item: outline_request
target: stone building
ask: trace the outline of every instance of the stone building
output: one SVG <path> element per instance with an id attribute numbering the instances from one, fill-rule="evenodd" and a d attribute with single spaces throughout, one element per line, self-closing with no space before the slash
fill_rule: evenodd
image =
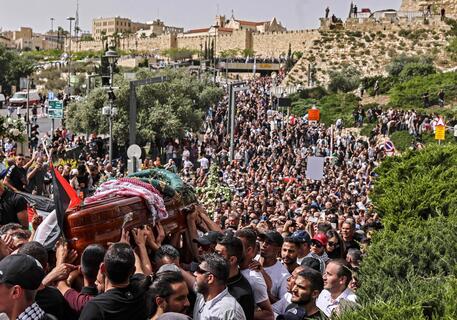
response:
<path id="1" fill-rule="evenodd" d="M 216 26 L 228 28 L 235 30 L 246 30 L 254 32 L 259 32 L 263 33 L 268 32 L 283 32 L 288 30 L 280 24 L 274 16 L 270 21 L 257 22 L 244 20 L 235 19 L 233 13 L 229 20 L 226 20 L 225 16 L 216 16 Z"/>
<path id="2" fill-rule="evenodd" d="M 165 23 L 159 19 L 153 21 L 147 22 L 145 23 L 149 26 L 148 27 L 147 29 L 142 29 L 136 32 L 137 37 L 148 37 L 159 36 L 165 34 L 175 34 L 182 33 L 184 32 L 184 28 L 164 25 L 166 24 Z"/>
<path id="3" fill-rule="evenodd" d="M 92 28 L 92 34 L 93 38 L 97 40 L 101 39 L 102 35 L 110 36 L 110 35 L 122 33 L 123 34 L 132 34 L 142 29 L 149 29 L 149 25 L 145 23 L 134 22 L 127 18 L 117 17 L 111 17 L 109 18 L 99 18 L 93 19 Z"/>

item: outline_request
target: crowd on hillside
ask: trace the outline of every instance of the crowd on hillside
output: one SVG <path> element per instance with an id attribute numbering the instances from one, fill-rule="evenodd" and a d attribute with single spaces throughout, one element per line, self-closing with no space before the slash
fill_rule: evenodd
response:
<path id="1" fill-rule="evenodd" d="M 357 290 L 360 285 L 357 274 L 358 268 L 373 231 L 383 227 L 368 195 L 375 175 L 373 170 L 385 156 L 384 148 L 375 140 L 358 138 L 339 124 L 334 130 L 303 117 L 287 116 L 287 110 L 277 110 L 271 94 L 272 78 L 262 77 L 247 82 L 248 89 L 238 93 L 236 98 L 235 149 L 233 161 L 229 161 L 230 145 L 228 122 L 228 96 L 209 109 L 203 130 L 179 142 L 171 141 L 164 147 L 165 158 L 145 159 L 141 168 L 163 167 L 180 174 L 183 180 L 196 187 L 205 185 L 212 165 L 216 166 L 219 180 L 231 189 L 233 198 L 229 201 L 222 197 L 216 200 L 214 213 L 200 205 L 187 218 L 187 230 L 182 234 L 167 234 L 160 224 L 122 232 L 121 241 L 105 248 L 95 244 L 89 246 L 79 256 L 62 240 L 51 252 L 34 240 L 34 232 L 42 219 L 35 216 L 29 225 L 26 201 L 15 190 L 50 195 L 48 160 L 39 145 L 30 159 L 16 153 L 4 171 L 4 179 L 0 186 L 1 205 L 0 252 L 0 311 L 5 313 L 1 319 L 191 319 L 325 319 L 357 306 Z M 83 196 L 90 195 L 94 187 L 105 180 L 123 175 L 125 167 L 120 160 L 115 166 L 108 161 L 99 138 L 91 137 L 88 142 L 62 130 L 49 140 L 54 161 L 64 158 L 68 145 L 87 147 L 76 167 L 70 162 L 57 165 L 63 177 Z M 323 180 L 307 179 L 307 160 L 309 156 L 325 157 L 325 170 Z M 373 110 L 363 116 L 374 117 L 380 121 L 379 135 L 398 124 L 387 125 L 390 121 L 407 117 Z M 389 119 L 384 129 L 384 116 Z M 409 123 L 401 120 L 399 126 Z"/>

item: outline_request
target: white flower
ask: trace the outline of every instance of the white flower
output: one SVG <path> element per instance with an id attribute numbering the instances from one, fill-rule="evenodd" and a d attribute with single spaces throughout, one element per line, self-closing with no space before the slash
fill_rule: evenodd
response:
<path id="1" fill-rule="evenodd" d="M 3 126 L 6 130 L 9 126 L 8 123 L 4 122 L 6 123 L 3 123 Z"/>

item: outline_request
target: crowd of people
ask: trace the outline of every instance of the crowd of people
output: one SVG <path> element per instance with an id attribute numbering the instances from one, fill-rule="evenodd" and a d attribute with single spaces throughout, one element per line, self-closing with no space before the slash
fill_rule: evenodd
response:
<path id="1" fill-rule="evenodd" d="M 326 319 L 357 306 L 358 269 L 373 231 L 383 227 L 368 197 L 375 174 L 373 170 L 385 156 L 384 148 L 377 143 L 376 137 L 396 128 L 418 128 L 419 118 L 414 111 L 406 112 L 371 110 L 365 116 L 379 120 L 378 129 L 370 139 L 359 138 L 341 125 L 334 130 L 304 117 L 286 116 L 286 110 L 277 110 L 270 91 L 274 81 L 269 77 L 261 77 L 247 82 L 248 89 L 238 93 L 236 98 L 235 151 L 231 162 L 228 120 L 228 96 L 209 109 L 202 132 L 189 136 L 178 144 L 172 140 L 165 146 L 163 158 L 143 159 L 142 168 L 163 167 L 180 174 L 183 180 L 196 187 L 205 185 L 212 166 L 217 168 L 218 179 L 231 190 L 231 199 L 218 198 L 211 213 L 200 204 L 186 217 L 187 227 L 185 233 L 167 234 L 161 224 L 122 231 L 121 239 L 107 248 L 93 243 L 78 255 L 64 240 L 58 243 L 55 250 L 50 251 L 34 240 L 34 232 L 42 219 L 35 216 L 29 226 L 27 204 L 16 191 L 48 196 L 53 193 L 47 181 L 50 160 L 56 162 L 65 157 L 66 146 L 89 145 L 74 169 L 71 162 L 57 164 L 58 170 L 83 197 L 89 195 L 96 186 L 107 179 L 124 175 L 125 167 L 121 161 L 115 165 L 106 159 L 100 140 L 94 136 L 87 142 L 81 138 L 69 138 L 69 133 L 60 130 L 50 141 L 51 153 L 49 160 L 39 145 L 30 159 L 18 154 L 11 159 L 0 187 L 1 204 L 0 251 L 0 311 L 5 313 L 1 319 L 313 319 Z M 324 177 L 320 180 L 310 180 L 307 174 L 307 159 L 312 156 L 325 158 Z"/>

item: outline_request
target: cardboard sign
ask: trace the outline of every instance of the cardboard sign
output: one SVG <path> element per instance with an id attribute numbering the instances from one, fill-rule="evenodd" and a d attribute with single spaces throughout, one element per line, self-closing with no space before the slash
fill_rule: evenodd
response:
<path id="1" fill-rule="evenodd" d="M 308 121 L 319 121 L 320 117 L 320 110 L 318 109 L 309 109 L 308 112 Z"/>

